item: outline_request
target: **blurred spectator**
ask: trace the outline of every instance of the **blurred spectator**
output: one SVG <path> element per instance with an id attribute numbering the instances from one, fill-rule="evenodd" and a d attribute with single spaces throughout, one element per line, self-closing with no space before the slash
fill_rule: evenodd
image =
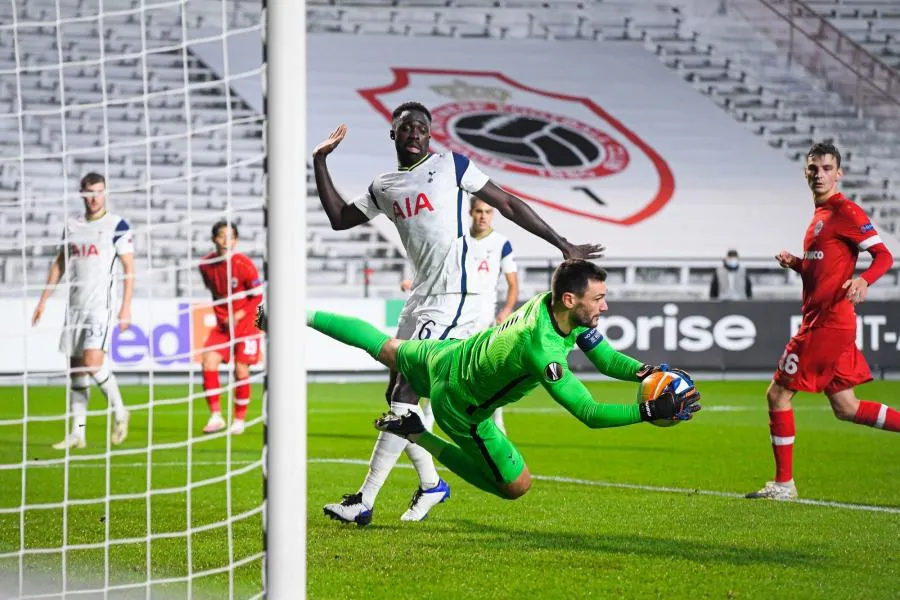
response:
<path id="1" fill-rule="evenodd" d="M 737 250 L 731 249 L 727 253 L 722 265 L 717 268 L 713 276 L 710 288 L 710 298 L 726 301 L 747 300 L 752 298 L 752 288 L 749 276 L 740 262 Z"/>

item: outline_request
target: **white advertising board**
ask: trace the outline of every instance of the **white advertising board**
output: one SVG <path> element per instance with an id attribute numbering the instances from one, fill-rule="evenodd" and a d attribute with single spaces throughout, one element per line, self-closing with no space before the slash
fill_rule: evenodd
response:
<path id="1" fill-rule="evenodd" d="M 194 299 L 135 299 L 133 303 L 133 322 L 124 333 L 117 328 L 112 332 L 108 357 L 115 371 L 153 372 L 183 372 L 199 369 L 199 352 L 214 321 L 208 300 Z M 64 320 L 65 300 L 51 297 L 40 323 L 32 328 L 30 322 L 36 299 L 0 299 L 0 313 L 9 316 L 0 327 L 0 372 L 9 373 L 40 372 L 61 373 L 66 370 L 67 360 L 58 348 Z M 383 367 L 362 351 L 345 346 L 308 328 L 306 343 L 306 368 L 310 371 L 384 371 Z M 308 300 L 307 307 L 355 316 L 383 328 L 390 334 L 396 327 L 397 303 L 380 299 L 338 299 L 316 298 Z"/>

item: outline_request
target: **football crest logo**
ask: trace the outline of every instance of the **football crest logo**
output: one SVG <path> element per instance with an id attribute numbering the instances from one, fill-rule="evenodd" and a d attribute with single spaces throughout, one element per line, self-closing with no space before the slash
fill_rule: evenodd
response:
<path id="1" fill-rule="evenodd" d="M 590 98 L 570 95 L 554 90 L 537 89 L 499 72 L 393 67 L 394 81 L 384 86 L 357 90 L 374 108 L 390 122 L 392 107 L 413 97 L 429 107 L 433 116 L 431 131 L 434 152 L 452 151 L 467 156 L 479 165 L 501 173 L 497 179 L 507 190 L 527 201 L 580 217 L 623 226 L 634 225 L 656 214 L 674 195 L 674 176 L 665 160 L 633 131 Z"/>
<path id="2" fill-rule="evenodd" d="M 822 230 L 824 226 L 824 222 L 822 220 L 818 220 L 814 227 L 814 236 L 818 236 Z"/>

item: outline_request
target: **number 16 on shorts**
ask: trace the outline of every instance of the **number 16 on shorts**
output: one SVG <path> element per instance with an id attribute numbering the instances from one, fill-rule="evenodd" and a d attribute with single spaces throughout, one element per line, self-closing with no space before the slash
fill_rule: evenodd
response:
<path id="1" fill-rule="evenodd" d="M 796 374 L 799 368 L 799 358 L 797 354 L 785 350 L 778 362 L 778 369 L 789 375 L 793 375 Z"/>

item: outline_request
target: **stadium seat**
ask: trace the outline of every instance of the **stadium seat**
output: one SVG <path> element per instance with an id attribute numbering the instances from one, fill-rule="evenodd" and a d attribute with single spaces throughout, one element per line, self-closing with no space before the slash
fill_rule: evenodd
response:
<path id="1" fill-rule="evenodd" d="M 107 173 L 114 207 L 148 234 L 138 247 L 169 266 L 172 273 L 208 246 L 208 228 L 230 203 L 253 258 L 262 259 L 262 119 L 231 89 L 215 80 L 213 72 L 196 58 L 183 65 L 180 51 L 163 51 L 182 37 L 179 7 L 146 5 L 144 20 L 148 52 L 144 58 L 152 74 L 145 78 L 141 60 L 116 55 L 141 48 L 141 17 L 136 14 L 112 15 L 102 24 L 106 61 L 101 72 L 98 59 L 96 3 L 85 1 L 28 0 L 0 5 L 0 18 L 9 21 L 15 8 L 20 19 L 42 24 L 19 29 L 17 57 L 11 43 L 0 35 L 0 71 L 9 72 L 28 65 L 53 65 L 60 58 L 87 63 L 64 68 L 64 88 L 56 71 L 20 72 L 26 111 L 20 138 L 18 119 L 0 116 L 0 156 L 17 156 L 21 143 L 29 153 L 60 156 L 64 137 L 68 158 L 0 164 L 0 199 L 24 196 L 32 205 L 54 210 L 52 220 L 30 212 L 23 232 L 10 229 L 21 221 L 22 211 L 14 205 L 0 207 L 0 242 L 9 243 L 0 254 L 4 284 L 20 269 L 11 250 L 25 238 L 31 251 L 55 245 L 65 214 L 78 209 L 77 176 L 89 169 Z M 793 161 L 798 159 L 811 138 L 831 137 L 848 150 L 846 188 L 887 231 L 897 231 L 900 211 L 894 183 L 900 179 L 900 161 L 896 143 L 836 95 L 784 63 L 778 49 L 766 44 L 731 14 L 690 16 L 666 2 L 563 0 L 311 0 L 307 7 L 309 30 L 339 34 L 516 38 L 561 39 L 638 40 L 670 67 Z M 309 230 L 308 266 L 311 294 L 361 295 L 361 261 L 394 261 L 378 268 L 369 281 L 374 293 L 399 296 L 397 277 L 409 267 L 393 244 L 368 225 L 352 232 L 332 232 L 307 173 L 306 207 Z M 807 4 L 867 50 L 895 68 L 900 64 L 900 15 L 895 2 L 876 0 L 807 0 Z M 712 264 L 690 265 L 685 272 L 660 265 L 610 267 L 610 281 L 650 294 L 672 285 L 678 294 L 700 294 Z M 196 0 L 213 8 L 206 17 L 185 24 L 191 38 L 222 29 L 221 4 L 215 0 Z M 226 20 L 235 27 L 257 24 L 260 17 L 258 2 L 230 2 Z M 796 283 L 764 270 L 752 275 L 761 288 L 796 293 Z M 0 115 L 15 115 L 16 83 L 0 74 Z M 538 264 L 523 269 L 526 286 L 546 287 L 546 266 Z M 103 0 L 106 13 L 135 10 L 135 0 Z M 84 21 L 66 21 L 60 28 L 63 48 L 57 49 L 56 13 L 58 5 L 62 18 L 85 17 Z M 184 290 L 185 276 L 161 276 L 160 283 Z M 182 90 L 185 70 L 192 85 L 208 86 L 186 98 Z M 63 95 L 70 108 L 63 133 L 57 113 Z M 231 155 L 241 166 L 224 170 L 229 135 Z M 189 143 L 184 137 L 188 115 L 195 130 Z M 147 202 L 153 207 L 154 223 L 147 223 Z M 145 136 L 154 135 L 148 159 Z M 145 84 L 155 95 L 145 99 Z"/>

